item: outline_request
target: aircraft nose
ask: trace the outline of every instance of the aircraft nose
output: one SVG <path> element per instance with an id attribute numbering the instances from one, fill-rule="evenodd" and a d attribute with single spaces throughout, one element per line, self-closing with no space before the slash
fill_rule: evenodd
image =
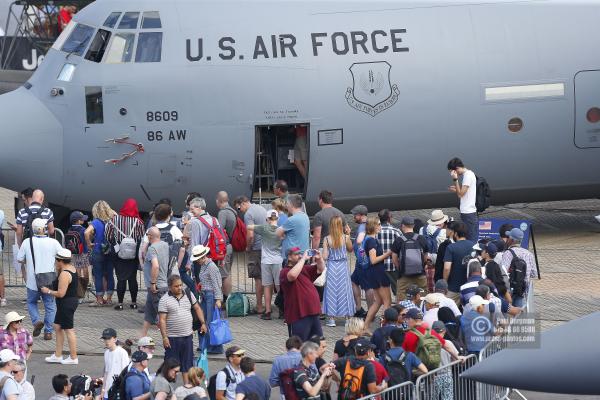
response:
<path id="1" fill-rule="evenodd" d="M 47 193 L 51 193 L 55 196 L 60 195 L 62 190 L 63 128 L 57 119 L 43 103 L 30 91 L 22 87 L 16 90 L 0 96 L 0 186 L 20 190 L 25 187 L 42 187 Z"/>

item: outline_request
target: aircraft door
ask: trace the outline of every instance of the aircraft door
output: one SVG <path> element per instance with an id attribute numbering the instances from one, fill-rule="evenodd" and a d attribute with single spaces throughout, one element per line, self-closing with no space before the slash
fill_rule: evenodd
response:
<path id="1" fill-rule="evenodd" d="M 597 88 L 600 87 L 600 71 L 581 71 L 576 74 L 574 79 L 575 89 L 575 123 L 574 142 L 575 146 L 582 149 L 587 148 L 600 148 L 600 93 Z"/>

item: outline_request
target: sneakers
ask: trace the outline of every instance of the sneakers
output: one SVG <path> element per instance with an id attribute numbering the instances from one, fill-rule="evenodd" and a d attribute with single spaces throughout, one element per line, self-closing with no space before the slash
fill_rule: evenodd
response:
<path id="1" fill-rule="evenodd" d="M 44 322 L 42 321 L 37 321 L 33 326 L 34 328 L 32 334 L 33 337 L 38 337 L 41 333 L 41 332 L 44 327 Z"/>
<path id="2" fill-rule="evenodd" d="M 326 326 L 329 327 L 336 327 L 336 323 L 335 319 L 331 318 L 327 320 Z"/>
<path id="3" fill-rule="evenodd" d="M 53 339 L 53 337 L 52 333 L 49 332 L 45 332 L 47 333 L 44 333 L 44 335 L 43 339 L 47 341 Z"/>
<path id="4" fill-rule="evenodd" d="M 62 356 L 60 357 L 56 357 L 55 353 L 50 356 L 45 358 L 45 361 L 48 363 L 60 363 L 62 364 L 64 360 L 63 360 Z"/>
<path id="5" fill-rule="evenodd" d="M 367 314 L 367 312 L 361 307 L 360 309 L 355 312 L 354 317 L 361 318 L 366 318 Z"/>
<path id="6" fill-rule="evenodd" d="M 61 364 L 66 365 L 78 365 L 78 358 L 74 359 L 73 360 L 70 356 L 67 358 L 62 360 L 61 363 Z"/>

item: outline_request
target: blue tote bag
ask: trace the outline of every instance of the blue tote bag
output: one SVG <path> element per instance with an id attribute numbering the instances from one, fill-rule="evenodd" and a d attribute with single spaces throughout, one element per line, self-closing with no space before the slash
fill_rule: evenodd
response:
<path id="1" fill-rule="evenodd" d="M 209 323 L 210 345 L 215 346 L 222 345 L 231 342 L 233 338 L 231 332 L 229 325 L 229 321 L 221 318 L 219 308 L 215 307 L 213 313 L 213 320 Z"/>

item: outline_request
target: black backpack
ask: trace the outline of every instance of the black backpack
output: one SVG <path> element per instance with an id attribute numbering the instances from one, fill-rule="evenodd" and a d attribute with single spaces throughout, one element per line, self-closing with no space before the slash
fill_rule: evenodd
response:
<path id="1" fill-rule="evenodd" d="M 482 177 L 476 176 L 476 199 L 475 204 L 478 212 L 482 212 L 486 210 L 491 204 L 491 190 L 489 185 L 486 179 Z"/>
<path id="2" fill-rule="evenodd" d="M 71 251 L 71 253 L 76 255 L 84 253 L 84 248 L 80 232 L 76 229 L 69 229 L 65 236 L 65 248 Z"/>
<path id="3" fill-rule="evenodd" d="M 179 255 L 179 251 L 182 245 L 182 241 L 174 239 L 171 233 L 171 229 L 174 225 L 169 222 L 167 226 L 162 228 L 158 228 L 160 232 L 160 240 L 168 244 L 169 248 L 169 267 L 173 263 L 173 259 L 177 259 Z"/>
<path id="4" fill-rule="evenodd" d="M 210 400 L 216 400 L 216 383 L 217 373 L 210 377 L 209 382 L 207 388 L 208 395 Z M 226 377 L 225 384 L 226 382 L 226 389 L 230 384 L 232 381 L 233 383 L 233 377 L 230 375 L 229 368 L 226 367 L 221 370 L 225 373 Z"/>
<path id="5" fill-rule="evenodd" d="M 392 359 L 390 355 L 388 354 L 385 355 L 386 368 L 389 374 L 388 387 L 395 386 L 405 382 L 409 381 L 409 377 L 407 368 L 406 363 L 407 352 L 403 351 L 399 358 L 396 360 Z"/>
<path id="6" fill-rule="evenodd" d="M 512 290 L 512 295 L 521 297 L 525 294 L 527 282 L 526 283 L 527 273 L 527 265 L 525 261 L 521 258 L 517 256 L 515 252 L 511 248 L 509 250 L 513 257 L 511 261 L 509 269 L 510 269 L 509 280 L 510 286 Z"/>
<path id="7" fill-rule="evenodd" d="M 71 377 L 70 380 L 72 387 L 70 392 L 72 396 L 83 395 L 87 394 L 91 389 L 92 377 L 82 374 Z"/>
<path id="8" fill-rule="evenodd" d="M 117 375 L 113 375 L 113 382 L 108 392 L 107 396 L 108 400 L 125 400 L 126 396 L 125 387 L 126 380 L 128 376 L 130 376 L 129 366 L 127 366 Z"/>
<path id="9" fill-rule="evenodd" d="M 42 218 L 42 215 L 45 209 L 43 206 L 40 206 L 38 210 L 34 212 L 28 207 L 25 208 L 26 211 L 28 215 L 28 217 L 23 228 L 23 240 L 27 238 L 31 238 L 33 235 L 32 222 L 37 218 Z"/>

